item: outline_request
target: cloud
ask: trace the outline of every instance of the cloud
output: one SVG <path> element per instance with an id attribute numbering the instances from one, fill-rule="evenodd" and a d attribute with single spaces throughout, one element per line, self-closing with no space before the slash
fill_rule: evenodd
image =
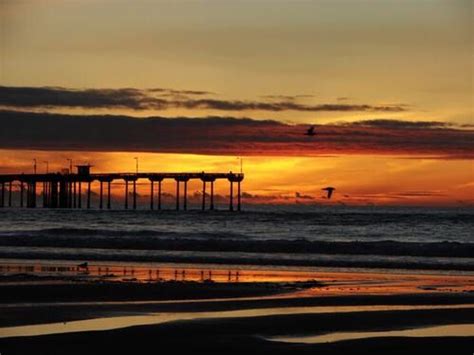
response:
<path id="1" fill-rule="evenodd" d="M 295 197 L 298 199 L 306 199 L 313 200 L 314 198 L 313 196 L 302 194 L 299 192 L 295 192 Z"/>
<path id="2" fill-rule="evenodd" d="M 290 101 L 294 101 L 302 99 L 307 99 L 315 97 L 313 96 L 315 95 L 305 94 L 299 94 L 297 95 L 262 95 L 261 97 L 266 100 L 271 100 Z"/>
<path id="3" fill-rule="evenodd" d="M 474 130 L 457 128 L 440 122 L 425 121 L 411 122 L 395 120 L 377 120 L 332 124 L 316 125 L 316 136 L 310 137 L 303 135 L 307 127 L 302 125 L 293 125 L 270 120 L 254 120 L 247 118 L 221 117 L 195 118 L 182 117 L 170 118 L 157 117 L 139 118 L 124 116 L 98 115 L 73 115 L 11 111 L 0 111 L 0 148 L 9 149 L 75 150 L 84 151 L 130 151 L 186 153 L 226 155 L 269 155 L 318 156 L 344 154 L 378 154 L 432 156 L 447 158 L 474 159 Z"/>
<path id="4" fill-rule="evenodd" d="M 198 100 L 189 100 L 181 102 L 175 102 L 177 106 L 174 107 L 183 107 L 189 109 L 210 109 L 228 111 L 240 111 L 253 110 L 279 112 L 282 111 L 304 111 L 309 112 L 328 111 L 336 111 L 340 112 L 353 111 L 372 111 L 395 112 L 405 111 L 405 108 L 400 106 L 384 105 L 371 105 L 365 104 L 361 105 L 331 104 L 307 105 L 289 101 L 269 102 L 241 101 L 235 100 L 236 101 L 208 99 L 200 99 Z"/>
<path id="5" fill-rule="evenodd" d="M 446 196 L 446 193 L 444 193 L 440 191 L 433 191 L 430 190 L 426 191 L 409 191 L 392 194 L 393 196 L 408 197 L 431 197 L 435 196 L 438 197 L 442 196 Z"/>
<path id="6" fill-rule="evenodd" d="M 407 121 L 391 119 L 375 119 L 371 120 L 363 120 L 355 122 L 345 124 L 349 126 L 374 127 L 392 129 L 418 129 L 435 128 L 439 128 L 454 127 L 455 125 L 449 122 L 431 121 Z"/>
<path id="7" fill-rule="evenodd" d="M 243 111 L 268 111 L 272 112 L 289 111 L 317 112 L 322 111 L 348 112 L 352 111 L 357 112 L 398 112 L 407 110 L 403 105 L 341 104 L 343 103 L 310 105 L 294 102 L 295 95 L 292 99 L 273 101 L 255 101 L 227 100 L 207 98 L 200 98 L 213 93 L 205 91 L 163 89 L 159 88 L 141 90 L 133 88 L 111 89 L 73 89 L 58 87 L 14 87 L 0 86 L 0 106 L 8 108 L 21 108 L 25 109 L 38 108 L 70 108 L 103 109 L 163 110 L 178 108 L 194 110 Z"/>
<path id="8" fill-rule="evenodd" d="M 419 190 L 417 191 L 388 192 L 378 193 L 371 193 L 359 194 L 343 195 L 343 200 L 347 202 L 368 201 L 372 200 L 373 201 L 399 200 L 404 202 L 412 200 L 415 201 L 420 201 L 424 198 L 440 198 L 449 196 L 450 195 L 439 190 Z"/>
<path id="9" fill-rule="evenodd" d="M 243 200 L 247 201 L 251 201 L 255 203 L 266 203 L 278 201 L 285 201 L 292 200 L 295 199 L 291 196 L 279 194 L 275 195 L 276 194 L 267 194 L 263 195 L 257 194 L 251 194 L 247 192 L 242 192 L 241 196 Z"/>
<path id="10" fill-rule="evenodd" d="M 151 98 L 147 93 L 133 88 L 113 89 L 88 89 L 80 90 L 57 87 L 10 87 L 0 86 L 0 105 L 15 107 L 31 108 L 36 107 L 42 108 L 61 107 L 103 108 L 116 108 L 145 109 L 150 106 L 166 108 L 167 100 L 156 98 Z"/>
<path id="11" fill-rule="evenodd" d="M 192 90 L 180 90 L 165 88 L 150 88 L 152 89 L 147 89 L 146 91 L 154 93 L 159 93 L 167 95 L 167 94 L 174 95 L 179 95 L 198 96 L 202 96 L 215 95 L 215 93 L 213 92 L 208 91 Z"/>

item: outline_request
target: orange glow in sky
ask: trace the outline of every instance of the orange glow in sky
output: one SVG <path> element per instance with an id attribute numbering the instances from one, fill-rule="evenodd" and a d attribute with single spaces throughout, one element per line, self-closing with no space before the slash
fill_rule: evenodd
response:
<path id="1" fill-rule="evenodd" d="M 359 155 L 346 155 L 329 157 L 243 157 L 243 169 L 245 176 L 243 190 L 247 195 L 244 199 L 246 203 L 286 203 L 367 205 L 365 204 L 388 205 L 436 205 L 465 206 L 474 204 L 474 168 L 471 160 L 444 160 L 440 159 Z M 233 156 L 220 156 L 181 154 L 135 153 L 58 152 L 30 151 L 8 151 L 2 150 L 1 173 L 31 173 L 33 156 L 38 160 L 38 172 L 43 173 L 46 168 L 44 161 L 48 161 L 50 171 L 57 171 L 68 166 L 68 158 L 73 159 L 74 164 L 90 163 L 94 165 L 93 172 L 135 172 L 135 157 L 139 157 L 139 172 L 240 172 L 240 158 Z M 331 200 L 325 199 L 321 187 L 336 186 L 336 192 Z M 219 181 L 216 185 L 216 193 L 224 196 L 228 195 L 228 184 Z M 201 192 L 201 182 L 189 182 L 189 195 Z M 137 191 L 145 197 L 148 192 L 148 184 L 143 180 Z M 164 190 L 174 194 L 174 182 L 170 181 L 164 184 Z M 121 195 L 123 187 L 117 181 L 113 189 L 114 194 Z"/>

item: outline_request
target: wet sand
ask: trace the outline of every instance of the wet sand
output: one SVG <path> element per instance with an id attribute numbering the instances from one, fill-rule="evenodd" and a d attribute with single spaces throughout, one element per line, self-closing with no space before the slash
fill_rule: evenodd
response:
<path id="1" fill-rule="evenodd" d="M 268 337 L 291 334 L 318 334 L 338 331 L 360 331 L 404 329 L 437 324 L 470 324 L 474 318 L 474 308 L 455 310 L 428 310 L 396 311 L 285 315 L 251 317 L 245 318 L 199 319 L 102 331 L 96 331 L 28 337 L 0 339 L 0 346 L 7 354 L 82 354 L 86 353 L 101 354 L 105 353 L 124 354 L 184 353 L 213 354 L 271 353 L 282 354 L 333 354 L 354 353 L 358 354 L 385 353 L 394 354 L 439 353 L 448 351 L 461 354 L 465 351 L 471 351 L 474 344 L 474 337 L 462 337 L 444 336 L 421 338 L 402 337 L 388 338 L 380 337 L 321 344 L 299 344 L 270 341 Z"/>
<path id="2" fill-rule="evenodd" d="M 321 344 L 331 342 L 370 338 L 391 337 L 457 337 L 474 337 L 474 324 L 456 324 L 452 325 L 448 325 L 421 327 L 398 330 L 385 330 L 372 332 L 368 331 L 335 332 L 326 334 L 311 336 L 313 335 L 299 336 L 286 336 L 270 338 L 268 340 L 283 342 L 311 344 Z"/>
<path id="3" fill-rule="evenodd" d="M 374 332 L 430 326 L 474 323 L 474 275 L 461 275 L 431 274 L 425 275 L 370 272 L 340 272 L 330 271 L 243 269 L 236 270 L 229 268 L 196 268 L 191 266 L 161 265 L 153 268 L 135 265 L 123 275 L 123 266 L 88 265 L 88 270 L 78 270 L 72 265 L 39 265 L 39 271 L 28 269 L 17 270 L 14 265 L 9 264 L 9 273 L 4 271 L 0 279 L 0 336 L 4 328 L 4 338 L 0 339 L 0 352 L 8 354 L 144 353 L 154 353 L 166 345 L 184 353 L 264 353 L 271 352 L 284 354 L 315 353 L 370 353 L 369 348 L 375 353 L 416 353 L 420 351 L 441 351 L 452 346 L 460 350 L 474 349 L 474 338 L 446 336 L 418 338 L 377 338 L 349 340 L 328 344 L 293 344 L 268 340 L 276 336 L 311 336 L 334 332 Z M 83 321 L 72 333 L 32 336 L 31 329 L 23 326 L 66 322 L 65 328 L 58 323 L 56 329 L 67 328 L 68 322 Z M 90 318 L 110 326 L 92 328 Z M 144 317 L 145 321 L 127 321 L 125 317 Z M 213 279 L 201 278 L 210 271 Z M 155 322 L 152 315 L 166 322 Z M 160 272 L 160 277 L 155 277 L 157 268 Z"/>

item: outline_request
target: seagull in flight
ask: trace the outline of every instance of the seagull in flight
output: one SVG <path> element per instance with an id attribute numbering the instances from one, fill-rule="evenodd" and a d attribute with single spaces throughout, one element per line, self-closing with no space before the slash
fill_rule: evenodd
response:
<path id="1" fill-rule="evenodd" d="M 311 136 L 315 136 L 316 134 L 315 130 L 315 126 L 314 125 L 309 128 L 307 130 L 304 134 L 304 135 Z"/>
<path id="2" fill-rule="evenodd" d="M 333 193 L 336 189 L 333 187 L 325 187 L 327 188 L 323 188 L 322 190 L 327 191 L 327 199 L 331 199 Z"/>

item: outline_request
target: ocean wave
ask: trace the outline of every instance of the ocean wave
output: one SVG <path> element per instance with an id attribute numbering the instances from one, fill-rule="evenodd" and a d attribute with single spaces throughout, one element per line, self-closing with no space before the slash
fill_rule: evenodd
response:
<path id="1" fill-rule="evenodd" d="M 219 233 L 179 233 L 144 230 L 131 232 L 121 231 L 96 231 L 92 233 L 87 229 L 77 229 L 74 233 L 66 232 L 66 229 L 60 229 L 60 233 L 38 231 L 28 234 L 0 235 L 0 246 L 60 247 L 89 247 L 109 249 L 164 250 L 222 251 L 280 253 L 302 253 L 362 255 L 411 256 L 436 257 L 455 257 L 474 258 L 474 243 L 465 243 L 449 241 L 435 242 L 403 242 L 391 240 L 365 241 L 312 241 L 302 238 L 293 240 L 279 239 L 256 240 L 246 235 L 230 235 Z"/>
<path id="2" fill-rule="evenodd" d="M 394 208 L 374 209 L 347 208 L 343 209 L 317 209 L 313 211 L 268 211 L 233 213 L 221 211 L 139 211 L 107 210 L 102 211 L 84 210 L 8 210 L 0 210 L 0 247 L 4 256 L 11 258 L 18 254 L 25 258 L 34 257 L 61 259 L 68 258 L 89 258 L 139 261 L 204 262 L 239 263 L 238 258 L 242 257 L 242 263 L 333 266 L 380 267 L 387 265 L 398 268 L 416 268 L 470 268 L 474 260 L 474 242 L 472 235 L 474 220 L 472 211 Z"/>
<path id="3" fill-rule="evenodd" d="M 0 247 L 0 258 L 27 259 L 67 260 L 110 261 L 117 261 L 183 263 L 241 265 L 266 265 L 318 267 L 370 268 L 412 270 L 474 271 L 474 263 L 471 259 L 453 258 L 437 258 L 433 259 L 420 257 L 376 257 L 335 255 L 307 254 L 296 255 L 292 254 L 283 254 L 223 252 L 215 253 L 207 252 L 143 250 L 117 250 L 86 248 L 30 248 L 18 247 L 14 248 Z"/>

